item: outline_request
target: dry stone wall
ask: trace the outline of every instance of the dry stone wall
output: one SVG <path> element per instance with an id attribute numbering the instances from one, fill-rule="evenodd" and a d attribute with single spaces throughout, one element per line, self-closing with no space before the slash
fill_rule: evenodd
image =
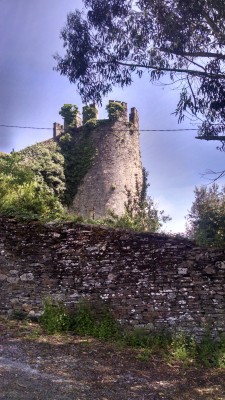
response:
<path id="1" fill-rule="evenodd" d="M 0 308 L 2 313 L 11 313 L 15 311 L 24 311 L 32 316 L 43 311 L 43 300 L 49 296 L 72 307 L 82 298 L 86 298 L 93 302 L 106 302 L 118 320 L 123 323 L 150 328 L 180 330 L 199 335 L 208 327 L 215 333 L 225 330 L 225 251 L 199 248 L 193 243 L 185 239 L 147 233 L 138 234 L 96 226 L 77 225 L 73 223 L 58 224 L 22 223 L 0 217 Z"/>

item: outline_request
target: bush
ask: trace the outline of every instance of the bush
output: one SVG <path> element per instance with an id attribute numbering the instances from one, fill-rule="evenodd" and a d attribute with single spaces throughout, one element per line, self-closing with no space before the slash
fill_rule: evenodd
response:
<path id="1" fill-rule="evenodd" d="M 19 156 L 13 154 L 0 160 L 0 166 L 1 170 L 0 177 L 0 213 L 7 216 L 11 216 L 24 219 L 31 219 L 50 220 L 60 218 L 64 211 L 62 205 L 53 192 L 43 181 L 41 177 L 37 178 L 28 165 L 24 165 Z"/>
<path id="2" fill-rule="evenodd" d="M 47 300 L 44 305 L 44 311 L 41 317 L 40 318 L 40 323 L 48 334 L 51 334 L 64 332 L 70 330 L 72 323 L 71 321 L 71 317 L 63 304 L 53 304 L 51 300 Z"/>
<path id="3" fill-rule="evenodd" d="M 192 362 L 196 357 L 196 344 L 195 340 L 191 337 L 186 336 L 182 334 L 179 334 L 174 336 L 171 344 L 170 353 L 171 358 L 177 361 L 182 361 L 187 363 Z"/>
<path id="4" fill-rule="evenodd" d="M 151 352 L 162 352 L 162 351 L 166 352 L 171 342 L 171 337 L 168 333 L 164 332 L 159 333 L 155 332 L 150 332 L 144 328 L 134 328 L 136 329 L 126 331 L 124 332 L 123 339 L 124 344 L 125 344 L 132 347 L 145 349 L 151 349 Z"/>
<path id="5" fill-rule="evenodd" d="M 5 179 L 5 177 L 0 176 L 0 211 L 3 215 L 16 217 L 23 219 L 37 219 L 46 221 L 56 219 L 61 217 L 63 213 L 63 207 L 55 196 L 51 192 L 45 184 L 40 184 L 36 181 L 26 183 L 19 185 L 13 185 L 10 179 Z"/>
<path id="6" fill-rule="evenodd" d="M 40 323 L 46 331 L 49 334 L 66 331 L 71 331 L 81 335 L 89 335 L 97 338 L 101 340 L 109 340 L 118 336 L 119 332 L 119 326 L 110 313 L 105 307 L 99 307 L 95 310 L 86 302 L 82 301 L 78 304 L 74 312 L 69 312 L 63 304 L 54 304 L 51 300 L 47 300 L 44 305 L 44 311 L 40 319 Z"/>
<path id="7" fill-rule="evenodd" d="M 222 335 L 216 340 L 211 337 L 209 333 L 206 333 L 202 340 L 197 346 L 197 354 L 196 356 L 198 361 L 207 367 L 216 367 L 225 368 L 225 336 L 223 335 Z"/>
<path id="8" fill-rule="evenodd" d="M 36 177 L 37 181 L 43 181 L 51 190 L 54 195 L 62 201 L 64 199 L 64 195 L 66 188 L 65 184 L 64 163 L 64 158 L 60 151 L 60 146 L 55 141 L 51 141 L 48 143 L 39 143 L 26 148 L 18 153 L 17 152 L 17 157 L 21 156 L 21 161 L 33 172 Z"/>
<path id="9" fill-rule="evenodd" d="M 74 326 L 75 332 L 84 335 L 90 335 L 97 338 L 101 340 L 107 340 L 118 337 L 119 332 L 119 328 L 118 324 L 112 316 L 110 312 L 106 308 L 102 306 L 98 306 L 95 310 L 86 302 L 80 302 L 77 307 L 75 314 L 74 322 L 75 322 Z"/>
<path id="10" fill-rule="evenodd" d="M 87 302 L 80 302 L 77 307 L 76 310 L 74 318 L 74 327 L 73 327 L 76 333 L 83 335 L 93 335 L 95 330 L 95 320 L 93 312 Z"/>

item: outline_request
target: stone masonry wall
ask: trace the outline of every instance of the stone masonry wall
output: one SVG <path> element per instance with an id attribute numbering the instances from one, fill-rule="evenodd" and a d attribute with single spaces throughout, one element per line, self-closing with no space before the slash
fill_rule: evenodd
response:
<path id="1" fill-rule="evenodd" d="M 138 234 L 96 226 L 77 225 L 73 223 L 58 224 L 22 223 L 0 217 L 0 312 L 7 313 L 23 310 L 32 316 L 43 310 L 43 300 L 49 296 L 73 307 L 82 297 L 94 302 L 99 301 L 106 302 L 118 320 L 124 323 L 158 329 L 177 329 L 199 335 L 207 328 L 213 329 L 214 333 L 225 330 L 225 251 L 199 248 L 186 239 L 169 237 L 158 234 L 143 233 Z"/>
<path id="2" fill-rule="evenodd" d="M 116 121 L 104 120 L 103 124 L 100 123 L 92 132 L 92 138 L 93 144 L 97 150 L 93 165 L 87 173 L 83 180 L 73 201 L 71 208 L 78 214 L 88 217 L 101 218 L 107 216 L 109 211 L 113 211 L 118 215 L 123 215 L 125 212 L 125 205 L 128 201 L 128 192 L 131 198 L 136 198 L 137 194 L 137 186 L 141 191 L 143 181 L 141 157 L 140 152 L 138 115 L 136 108 L 132 108 L 128 122 L 128 118 L 126 104 L 122 103 L 125 107 L 124 113 Z M 78 131 L 81 136 L 83 127 L 79 127 Z"/>

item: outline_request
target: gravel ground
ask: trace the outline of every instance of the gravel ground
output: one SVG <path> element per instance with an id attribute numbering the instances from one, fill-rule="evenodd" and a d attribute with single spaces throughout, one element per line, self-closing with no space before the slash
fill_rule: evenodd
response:
<path id="1" fill-rule="evenodd" d="M 48 336 L 38 332 L 38 325 L 5 320 L 0 318 L 0 400 L 198 400 L 225 400 L 225 370 L 197 368 L 192 366 L 185 367 L 180 364 L 170 364 L 166 361 L 157 357 L 152 357 L 146 361 L 141 361 L 136 350 L 119 348 L 114 345 L 93 340 L 70 335 L 58 336 Z"/>

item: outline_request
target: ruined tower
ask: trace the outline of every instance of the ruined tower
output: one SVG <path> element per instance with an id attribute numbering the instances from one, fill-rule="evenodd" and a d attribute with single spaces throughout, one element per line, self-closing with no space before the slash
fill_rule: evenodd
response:
<path id="1" fill-rule="evenodd" d="M 75 127 L 71 130 L 76 146 L 83 141 L 84 135 L 88 136 L 94 150 L 94 155 L 90 167 L 82 179 L 74 197 L 71 202 L 70 209 L 80 215 L 97 219 L 105 217 L 109 211 L 113 211 L 116 215 L 123 215 L 125 211 L 125 205 L 129 199 L 134 199 L 137 195 L 137 190 L 141 191 L 143 180 L 142 166 L 140 153 L 139 134 L 139 127 L 138 114 L 136 109 L 132 107 L 129 117 L 126 103 L 114 101 L 110 101 L 107 107 L 108 111 L 108 119 L 104 120 L 97 120 L 97 110 L 95 105 L 83 107 L 83 125 Z M 95 119 L 89 117 L 94 115 Z"/>

